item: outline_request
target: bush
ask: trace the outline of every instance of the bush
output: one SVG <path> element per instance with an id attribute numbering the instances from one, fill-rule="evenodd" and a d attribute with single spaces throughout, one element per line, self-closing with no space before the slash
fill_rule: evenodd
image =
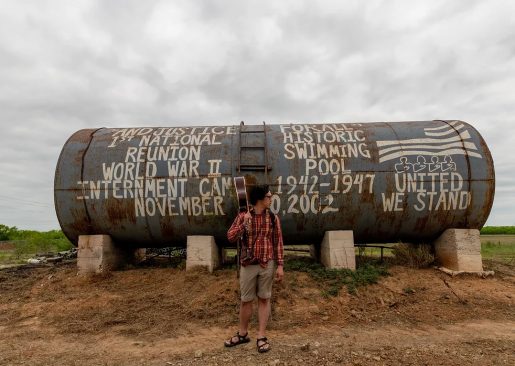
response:
<path id="1" fill-rule="evenodd" d="M 414 268 L 424 268 L 429 266 L 434 263 L 435 258 L 433 254 L 431 245 L 427 244 L 415 244 L 399 243 L 394 246 L 392 251 L 394 255 L 394 261 L 396 264 L 405 265 Z"/>
<path id="2" fill-rule="evenodd" d="M 9 227 L 5 225 L 0 224 L 0 241 L 5 241 L 13 239 L 14 234 L 18 231 L 16 227 Z"/>
<path id="3" fill-rule="evenodd" d="M 15 246 L 15 250 L 14 252 L 17 259 L 21 259 L 32 256 L 33 255 L 37 252 L 37 248 L 34 243 L 33 243 L 28 240 L 19 240 L 21 241 L 16 241 L 14 242 Z"/>
<path id="4" fill-rule="evenodd" d="M 515 235 L 515 226 L 486 226 L 481 229 L 480 233 L 484 235 Z"/>

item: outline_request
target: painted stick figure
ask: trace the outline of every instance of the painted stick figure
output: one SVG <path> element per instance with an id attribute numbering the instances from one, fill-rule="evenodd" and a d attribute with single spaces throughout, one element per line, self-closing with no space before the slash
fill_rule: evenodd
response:
<path id="1" fill-rule="evenodd" d="M 413 169 L 413 164 L 409 163 L 407 158 L 405 157 L 401 157 L 400 159 L 400 163 L 395 164 L 396 173 L 409 172 Z"/>
<path id="2" fill-rule="evenodd" d="M 431 159 L 431 163 L 428 164 L 430 173 L 431 172 L 433 172 L 441 170 L 441 164 L 439 160 L 438 156 L 432 156 Z"/>
<path id="3" fill-rule="evenodd" d="M 452 160 L 451 156 L 447 155 L 444 158 L 444 162 L 442 162 L 442 171 L 446 171 L 448 170 L 452 171 L 456 171 L 456 163 Z"/>
<path id="4" fill-rule="evenodd" d="M 425 169 L 426 169 L 427 165 L 426 161 L 424 157 L 424 156 L 419 155 L 418 157 L 417 155 L 417 161 L 413 166 L 414 173 L 415 172 L 419 172 Z"/>

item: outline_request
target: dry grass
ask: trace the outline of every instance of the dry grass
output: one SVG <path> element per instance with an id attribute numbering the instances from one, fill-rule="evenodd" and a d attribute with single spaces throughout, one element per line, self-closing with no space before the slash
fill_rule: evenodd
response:
<path id="1" fill-rule="evenodd" d="M 435 259 L 433 254 L 431 245 L 427 244 L 415 244 L 399 243 L 394 246 L 392 251 L 394 256 L 394 263 L 397 264 L 407 266 L 413 268 L 424 268 L 428 267 L 433 264 Z"/>

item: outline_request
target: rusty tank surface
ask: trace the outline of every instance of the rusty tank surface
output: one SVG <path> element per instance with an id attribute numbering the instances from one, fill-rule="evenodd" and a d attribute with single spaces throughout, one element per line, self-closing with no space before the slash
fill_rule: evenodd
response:
<path id="1" fill-rule="evenodd" d="M 186 127 L 103 128 L 77 131 L 64 145 L 56 167 L 54 191 L 57 216 L 64 233 L 74 244 L 82 234 L 109 234 L 118 244 L 130 247 L 185 246 L 187 235 L 213 235 L 219 245 L 227 245 L 226 232 L 237 212 L 238 204 L 233 183 L 233 176 L 245 176 L 247 184 L 268 183 L 274 195 L 271 210 L 280 216 L 285 244 L 319 243 L 327 230 L 354 230 L 355 243 L 405 241 L 417 242 L 432 240 L 448 228 L 481 228 L 487 220 L 493 202 L 495 186 L 494 165 L 487 145 L 477 130 L 465 122 L 452 120 L 435 121 L 313 124 L 276 124 Z"/>

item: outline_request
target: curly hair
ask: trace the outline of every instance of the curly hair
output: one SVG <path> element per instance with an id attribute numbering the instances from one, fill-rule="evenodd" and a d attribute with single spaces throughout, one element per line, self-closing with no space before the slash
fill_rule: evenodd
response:
<path id="1" fill-rule="evenodd" d="M 249 194 L 249 199 L 251 204 L 254 205 L 256 204 L 258 200 L 262 200 L 266 197 L 265 196 L 269 191 L 269 185 L 258 185 L 251 187 Z"/>

